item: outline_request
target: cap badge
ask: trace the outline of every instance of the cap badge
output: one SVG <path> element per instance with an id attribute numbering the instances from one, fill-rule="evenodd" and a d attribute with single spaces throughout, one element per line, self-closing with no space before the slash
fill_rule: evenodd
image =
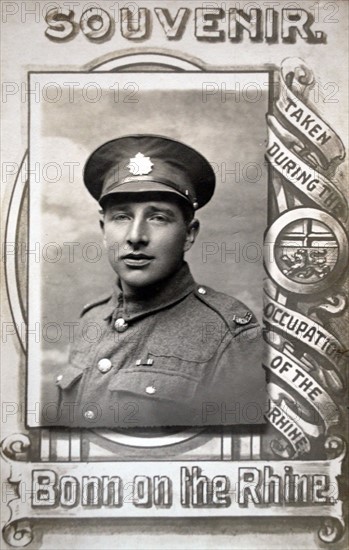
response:
<path id="1" fill-rule="evenodd" d="M 150 159 L 150 157 L 146 157 L 140 152 L 135 155 L 135 157 L 131 158 L 129 163 L 127 167 L 133 175 L 145 175 L 149 174 L 152 170 L 153 164 Z"/>

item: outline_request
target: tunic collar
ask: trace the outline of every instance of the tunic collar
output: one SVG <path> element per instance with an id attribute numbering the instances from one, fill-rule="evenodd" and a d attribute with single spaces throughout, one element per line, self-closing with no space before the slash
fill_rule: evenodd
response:
<path id="1" fill-rule="evenodd" d="M 106 306 L 104 319 L 111 319 L 114 321 L 117 317 L 121 317 L 128 322 L 166 308 L 181 300 L 193 291 L 196 285 L 187 263 L 184 261 L 179 270 L 165 280 L 156 285 L 152 286 L 151 288 L 145 287 L 144 291 L 136 298 L 125 298 L 118 283 L 110 300 Z"/>

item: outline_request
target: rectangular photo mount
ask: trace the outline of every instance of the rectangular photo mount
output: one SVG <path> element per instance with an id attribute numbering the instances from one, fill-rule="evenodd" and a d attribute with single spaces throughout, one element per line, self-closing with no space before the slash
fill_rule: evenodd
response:
<path id="1" fill-rule="evenodd" d="M 29 256 L 28 277 L 28 326 L 39 328 L 28 332 L 28 411 L 40 409 L 39 415 L 28 414 L 28 426 L 116 429 L 256 425 L 265 423 L 266 385 L 262 361 L 263 236 L 267 225 L 267 168 L 264 153 L 267 136 L 265 123 L 270 101 L 268 72 L 195 72 L 59 73 L 31 73 L 29 184 L 30 217 L 28 246 L 39 253 Z M 140 201 L 143 208 L 163 208 L 152 216 L 138 210 Z M 137 235 L 139 218 L 143 224 Z"/>

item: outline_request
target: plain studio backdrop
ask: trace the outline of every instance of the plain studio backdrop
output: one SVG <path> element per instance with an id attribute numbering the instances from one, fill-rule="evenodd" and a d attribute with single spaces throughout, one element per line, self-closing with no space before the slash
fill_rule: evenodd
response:
<path id="1" fill-rule="evenodd" d="M 262 320 L 263 236 L 267 223 L 267 170 L 264 158 L 266 139 L 266 115 L 268 108 L 267 73 L 157 73 L 45 74 L 32 74 L 31 87 L 37 92 L 31 102 L 30 129 L 30 247 L 39 246 L 41 261 L 31 261 L 29 267 L 29 323 L 39 322 L 42 329 L 40 342 L 29 341 L 29 405 L 32 400 L 50 402 L 56 399 L 55 379 L 62 365 L 66 363 L 74 326 L 85 304 L 110 294 L 117 278 L 108 263 L 99 226 L 98 204 L 88 193 L 83 183 L 82 173 L 85 162 L 91 152 L 107 141 L 129 134 L 155 133 L 179 140 L 199 151 L 211 162 L 216 173 L 216 191 L 210 203 L 196 213 L 202 227 L 195 244 L 186 257 L 196 281 L 236 297 L 247 304 Z"/>

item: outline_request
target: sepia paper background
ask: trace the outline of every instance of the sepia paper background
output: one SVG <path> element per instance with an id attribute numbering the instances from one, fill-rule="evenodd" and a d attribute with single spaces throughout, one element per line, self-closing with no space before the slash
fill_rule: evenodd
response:
<path id="1" fill-rule="evenodd" d="M 226 10 L 237 5 L 242 8 L 252 5 L 264 9 L 272 3 L 262 1 L 210 2 L 189 1 L 184 5 L 191 10 L 181 39 L 168 40 L 152 13 L 152 24 L 147 38 L 141 41 L 128 40 L 120 35 L 118 23 L 114 34 L 110 39 L 100 43 L 91 43 L 81 32 L 68 42 L 52 42 L 45 37 L 45 14 L 52 2 L 2 2 L 2 79 L 6 86 L 2 102 L 3 116 L 2 120 L 3 208 L 7 213 L 15 176 L 28 145 L 28 71 L 86 71 L 112 58 L 140 53 L 173 55 L 212 70 L 246 70 L 279 68 L 285 58 L 296 57 L 304 60 L 314 73 L 318 84 L 314 91 L 313 101 L 319 114 L 334 128 L 347 148 L 348 92 L 347 80 L 348 60 L 348 1 L 298 2 L 302 9 L 312 10 L 315 20 L 311 28 L 327 33 L 326 43 L 312 44 L 297 36 L 295 43 L 286 43 L 279 39 L 269 44 L 262 40 L 253 42 L 246 36 L 239 42 L 233 43 L 226 36 L 221 40 L 198 40 L 194 34 L 194 9 L 209 4 Z M 307 518 L 265 518 L 241 520 L 237 518 L 158 518 L 149 519 L 133 519 L 94 521 L 79 525 L 79 520 L 45 521 L 38 527 L 35 540 L 28 548 L 54 549 L 58 547 L 71 548 L 208 548 L 283 549 L 300 548 L 313 549 L 326 546 L 318 540 L 314 523 Z M 15 413 L 6 415 L 2 423 L 2 437 L 25 431 L 25 395 L 26 367 L 17 337 L 6 327 L 2 355 L 2 393 L 4 403 L 18 403 Z M 160 5 L 174 11 L 182 2 L 146 0 L 138 5 L 152 10 Z M 118 9 L 131 3 L 103 1 L 103 9 Z M 74 8 L 78 19 L 86 6 L 91 7 L 91 2 L 79 2 Z M 11 312 L 6 302 L 3 307 L 3 323 L 11 323 Z M 279 0 L 273 4 L 278 12 L 291 3 Z M 345 548 L 347 541 L 343 540 L 333 548 Z M 341 175 L 345 174 L 347 163 L 340 166 Z M 3 285 L 3 300 L 7 302 L 6 289 Z M 53 2 L 64 7 L 70 2 Z M 226 30 L 226 23 L 222 21 L 221 28 Z M 5 522 L 7 511 L 6 507 L 3 516 Z M 345 338 L 344 324 L 341 335 Z M 62 125 L 69 124 L 62 118 Z"/>

